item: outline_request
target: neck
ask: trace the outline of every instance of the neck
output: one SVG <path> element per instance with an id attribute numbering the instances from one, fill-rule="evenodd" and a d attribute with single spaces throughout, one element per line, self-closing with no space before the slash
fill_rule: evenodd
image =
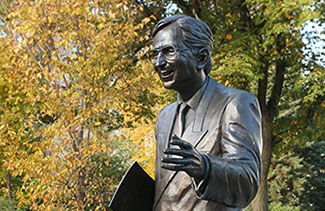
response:
<path id="1" fill-rule="evenodd" d="M 184 86 L 179 88 L 179 90 L 176 90 L 179 94 L 182 100 L 185 101 L 186 101 L 192 97 L 203 85 L 206 78 L 204 71 L 202 70 L 203 71 L 198 71 L 198 73 L 197 77 L 194 77 L 185 84 L 184 85 Z"/>

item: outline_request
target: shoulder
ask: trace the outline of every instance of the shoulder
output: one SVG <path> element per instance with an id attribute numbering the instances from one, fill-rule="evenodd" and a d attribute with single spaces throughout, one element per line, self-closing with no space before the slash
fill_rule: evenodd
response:
<path id="1" fill-rule="evenodd" d="M 215 80 L 210 78 L 209 85 L 214 88 L 215 96 L 220 99 L 221 98 L 226 102 L 228 102 L 226 104 L 232 103 L 236 104 L 245 103 L 243 104 L 250 103 L 257 101 L 256 96 L 251 93 L 247 91 L 242 90 L 228 87 L 215 81 Z"/>
<path id="2" fill-rule="evenodd" d="M 165 107 L 161 109 L 157 117 L 156 122 L 155 129 L 156 133 L 160 131 L 160 132 L 166 130 L 166 125 L 170 125 L 172 123 L 170 123 L 173 118 L 173 114 L 174 114 L 178 103 L 174 102 Z"/>
<path id="3" fill-rule="evenodd" d="M 177 102 L 174 102 L 170 104 L 161 109 L 157 117 L 156 123 L 160 122 L 161 121 L 169 119 L 173 112 L 176 108 L 177 106 Z"/>
<path id="4" fill-rule="evenodd" d="M 161 109 L 158 115 L 158 118 L 162 116 L 164 116 L 168 115 L 171 111 L 177 107 L 177 102 L 174 102 L 170 104 Z"/>
<path id="5" fill-rule="evenodd" d="M 246 103 L 252 103 L 258 100 L 257 99 L 251 92 L 246 91 L 232 88 L 228 88 L 231 89 L 232 94 L 231 103 L 239 103 L 237 104 Z"/>
<path id="6" fill-rule="evenodd" d="M 247 120 L 253 117 L 256 119 L 260 119 L 261 117 L 261 112 L 258 100 L 257 100 L 256 96 L 251 93 L 247 91 L 232 88 L 226 87 L 225 88 L 225 93 L 226 91 L 228 98 L 229 96 L 228 101 L 225 106 L 224 113 L 227 116 L 231 116 L 235 118 L 239 117 Z"/>

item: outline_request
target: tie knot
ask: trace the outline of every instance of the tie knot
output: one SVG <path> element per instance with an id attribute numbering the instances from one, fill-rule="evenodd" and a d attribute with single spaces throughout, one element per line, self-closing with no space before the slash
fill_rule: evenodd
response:
<path id="1" fill-rule="evenodd" d="M 181 113 L 187 110 L 189 107 L 185 102 L 184 102 L 180 104 L 180 107 L 179 112 Z"/>

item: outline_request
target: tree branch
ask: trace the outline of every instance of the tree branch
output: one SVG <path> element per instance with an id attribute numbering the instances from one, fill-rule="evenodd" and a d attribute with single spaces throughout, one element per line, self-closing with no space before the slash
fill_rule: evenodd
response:
<path id="1" fill-rule="evenodd" d="M 13 211 L 14 209 L 13 205 L 13 201 L 12 192 L 13 194 L 12 185 L 12 176 L 10 172 L 8 171 L 7 175 L 6 176 L 6 180 L 8 192 L 9 203 L 10 211 Z"/>
<path id="2" fill-rule="evenodd" d="M 192 11 L 191 5 L 187 4 L 185 1 L 181 0 L 173 0 L 174 3 L 183 11 L 184 15 L 190 16 L 194 16 L 193 12 Z"/>
<path id="3" fill-rule="evenodd" d="M 276 60 L 276 71 L 274 81 L 274 85 L 272 89 L 271 96 L 267 104 L 267 108 L 269 112 L 271 118 L 272 118 L 276 115 L 278 103 L 280 99 L 282 91 L 284 80 L 284 78 L 286 63 L 283 58 L 284 54 Z M 281 38 L 282 38 L 281 34 L 280 34 L 276 43 L 278 53 L 279 52 L 280 53 L 282 49 L 283 49 L 285 45 Z"/>
<path id="4" fill-rule="evenodd" d="M 263 77 L 262 79 L 259 79 L 258 86 L 258 94 L 257 98 L 258 98 L 261 108 L 263 114 L 265 113 L 266 109 L 266 95 L 267 91 L 268 77 L 268 72 L 269 64 L 268 62 L 264 62 Z"/>
<path id="5" fill-rule="evenodd" d="M 196 16 L 197 14 L 197 18 L 201 18 L 201 5 L 199 0 L 194 0 L 193 3 L 193 9 L 194 7 L 193 12 Z"/>
<path id="6" fill-rule="evenodd" d="M 136 1 L 136 3 L 138 3 L 144 10 L 146 16 L 149 17 L 154 14 L 144 3 L 143 0 L 140 0 L 140 2 Z"/>

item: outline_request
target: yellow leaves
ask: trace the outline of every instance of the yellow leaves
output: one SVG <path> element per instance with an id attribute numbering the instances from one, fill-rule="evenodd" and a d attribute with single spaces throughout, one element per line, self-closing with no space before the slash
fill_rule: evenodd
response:
<path id="1" fill-rule="evenodd" d="M 132 143 L 138 150 L 133 157 L 133 159 L 138 161 L 139 162 L 144 164 L 144 168 L 148 173 L 151 177 L 154 177 L 154 169 L 155 151 L 155 147 L 154 128 L 154 124 L 145 124 L 141 123 L 136 125 L 134 129 L 127 130 L 130 135 L 130 139 Z"/>
<path id="2" fill-rule="evenodd" d="M 97 27 L 99 28 L 97 29 L 102 29 L 106 26 L 105 25 L 104 23 L 100 23 L 100 25 L 99 23 Z"/>
<path id="3" fill-rule="evenodd" d="M 290 41 L 287 37 L 286 40 L 286 45 L 288 45 Z"/>
<path id="4" fill-rule="evenodd" d="M 222 81 L 222 76 L 218 75 L 214 77 L 215 80 L 219 82 L 221 79 Z"/>
<path id="5" fill-rule="evenodd" d="M 226 37 L 226 39 L 231 40 L 232 39 L 232 35 L 231 34 L 227 34 Z"/>
<path id="6" fill-rule="evenodd" d="M 232 16 L 231 13 L 227 13 L 226 16 L 227 17 L 231 17 Z"/>
<path id="7" fill-rule="evenodd" d="M 143 25 L 144 25 L 151 21 L 151 17 L 146 17 L 142 19 L 141 22 Z"/>
<path id="8" fill-rule="evenodd" d="M 325 73 L 323 73 L 318 69 L 315 70 L 316 74 L 321 75 Z"/>
<path id="9" fill-rule="evenodd" d="M 6 86 L 6 104 L 0 104 L 0 114 L 4 109 L 6 118 L 1 117 L 0 131 L 1 147 L 6 146 L 6 165 L 15 170 L 15 175 L 25 175 L 24 182 L 25 189 L 17 194 L 19 199 L 18 204 L 22 206 L 29 202 L 34 210 L 42 210 L 55 207 L 62 202 L 67 210 L 76 207 L 83 207 L 87 203 L 100 210 L 104 207 L 91 200 L 98 197 L 98 201 L 104 202 L 103 195 L 99 192 L 106 182 L 106 192 L 112 191 L 112 184 L 117 182 L 116 178 L 108 178 L 107 172 L 115 162 L 108 157 L 122 149 L 113 152 L 112 143 L 119 144 L 125 136 L 118 127 L 122 122 L 124 117 L 129 122 L 135 122 L 136 129 L 129 132 L 133 142 L 129 144 L 122 144 L 121 148 L 124 150 L 136 147 L 139 153 L 133 158 L 146 163 L 145 168 L 153 177 L 154 171 L 154 120 L 144 118 L 136 122 L 134 113 L 143 112 L 143 106 L 135 101 L 147 87 L 151 88 L 150 93 L 157 94 L 161 91 L 161 86 L 156 87 L 157 79 L 150 64 L 141 60 L 135 66 L 129 54 L 135 52 L 134 41 L 149 39 L 148 35 L 141 31 L 154 17 L 132 20 L 135 11 L 129 11 L 124 1 L 117 0 L 109 1 L 94 1 L 90 5 L 88 1 L 57 1 L 43 0 L 25 4 L 12 9 L 9 29 L 13 36 L 25 35 L 16 41 L 4 38 L 12 50 L 6 49 L 6 53 L 0 61 L 2 67 L 6 68 L 6 73 L 1 72 L 0 86 Z M 79 202 L 73 197 L 83 191 L 87 197 Z M 157 115 L 160 105 L 153 105 L 152 112 Z M 142 21 L 139 25 L 133 27 L 132 22 Z M 117 173 L 114 177 L 121 177 Z"/>
<path id="10" fill-rule="evenodd" d="M 286 14 L 285 12 L 284 17 L 290 20 L 292 18 L 287 12 Z"/>
<path id="11" fill-rule="evenodd" d="M 278 54 L 278 51 L 277 50 L 273 50 L 270 55 L 270 56 L 274 56 Z"/>

